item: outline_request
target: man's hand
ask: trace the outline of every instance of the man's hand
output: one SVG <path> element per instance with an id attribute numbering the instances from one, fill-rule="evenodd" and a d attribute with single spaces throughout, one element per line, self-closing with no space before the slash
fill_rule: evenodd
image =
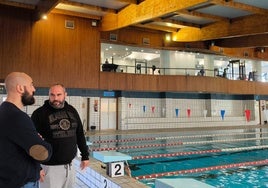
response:
<path id="1" fill-rule="evenodd" d="M 38 181 L 43 182 L 44 182 L 45 176 L 45 172 L 42 168 L 42 170 L 40 170 L 40 180 Z"/>
<path id="2" fill-rule="evenodd" d="M 80 167 L 82 171 L 83 170 L 87 167 L 89 166 L 89 160 L 83 160 L 85 161 L 81 161 Z"/>

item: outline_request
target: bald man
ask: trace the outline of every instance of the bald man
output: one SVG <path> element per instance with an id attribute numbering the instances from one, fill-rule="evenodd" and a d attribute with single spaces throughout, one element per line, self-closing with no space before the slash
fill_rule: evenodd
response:
<path id="1" fill-rule="evenodd" d="M 5 86 L 7 94 L 7 99 L 0 105 L 0 180 L 0 188 L 39 188 L 40 168 L 40 163 L 50 159 L 52 152 L 51 145 L 44 141 L 38 133 L 30 117 L 21 110 L 24 106 L 33 104 L 35 101 L 34 97 L 35 87 L 34 89 L 32 78 L 26 74 L 21 72 L 12 72 L 5 78 Z"/>
<path id="2" fill-rule="evenodd" d="M 42 163 L 43 170 L 41 172 L 41 179 L 45 180 L 40 183 L 40 188 L 71 188 L 75 187 L 75 170 L 73 164 L 73 160 L 76 156 L 78 147 L 81 153 L 81 162 L 80 164 L 81 170 L 85 169 L 89 164 L 89 156 L 88 147 L 86 144 L 86 140 L 84 135 L 82 122 L 76 109 L 71 105 L 65 101 L 67 94 L 65 87 L 61 84 L 55 84 L 50 87 L 49 92 L 49 99 L 43 102 L 45 103 L 33 112 L 31 117 L 38 131 L 43 137 L 46 140 L 52 145 L 53 151 L 52 157 L 49 161 Z"/>

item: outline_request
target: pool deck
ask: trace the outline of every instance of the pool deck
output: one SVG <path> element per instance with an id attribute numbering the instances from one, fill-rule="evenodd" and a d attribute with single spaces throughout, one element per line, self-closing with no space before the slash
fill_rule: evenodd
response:
<path id="1" fill-rule="evenodd" d="M 120 188 L 118 187 L 125 188 L 148 188 L 148 187 L 140 182 L 129 176 L 125 174 L 124 176 L 112 178 L 107 175 L 106 170 L 107 169 L 103 168 L 103 163 L 98 160 L 97 160 L 94 158 L 90 158 L 90 163 L 89 167 L 97 173 L 102 176 L 106 179 L 108 179 L 115 183 L 115 185 L 119 185 L 117 186 L 107 186 L 110 188 Z M 91 187 L 87 185 L 86 184 L 81 177 L 81 176 L 77 176 L 76 179 L 76 187 L 74 188 L 93 188 L 98 187 L 96 188 L 104 187 L 106 187 L 102 185 L 97 183 L 97 181 L 94 182 L 96 182 L 94 186 Z M 81 172 L 86 175 L 87 175 L 86 172 Z M 76 174 L 78 175 L 78 173 Z"/>

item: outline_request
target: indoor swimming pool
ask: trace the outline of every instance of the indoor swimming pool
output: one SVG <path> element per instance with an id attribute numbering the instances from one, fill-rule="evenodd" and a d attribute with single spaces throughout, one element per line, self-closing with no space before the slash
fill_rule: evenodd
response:
<path id="1" fill-rule="evenodd" d="M 112 135 L 91 136 L 87 139 L 94 144 L 90 147 L 92 151 L 118 151 L 132 156 L 132 160 L 127 161 L 126 164 L 128 165 L 131 176 L 149 187 L 155 188 L 155 179 L 162 178 L 191 178 L 215 187 L 222 188 L 239 188 L 254 187 L 263 188 L 268 187 L 268 129 L 234 129 L 230 130 L 196 131 L 179 131 L 152 133 L 148 133 Z"/>

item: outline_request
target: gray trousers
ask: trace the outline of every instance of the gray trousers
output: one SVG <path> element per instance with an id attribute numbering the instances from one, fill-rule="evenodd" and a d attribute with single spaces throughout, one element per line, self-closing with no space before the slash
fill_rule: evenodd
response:
<path id="1" fill-rule="evenodd" d="M 40 182 L 40 188 L 74 188 L 75 186 L 75 171 L 74 166 L 71 165 L 73 164 L 68 164 L 66 165 L 58 165 L 52 166 L 42 165 L 43 170 L 44 170 L 46 175 L 45 176 L 44 182 Z"/>

